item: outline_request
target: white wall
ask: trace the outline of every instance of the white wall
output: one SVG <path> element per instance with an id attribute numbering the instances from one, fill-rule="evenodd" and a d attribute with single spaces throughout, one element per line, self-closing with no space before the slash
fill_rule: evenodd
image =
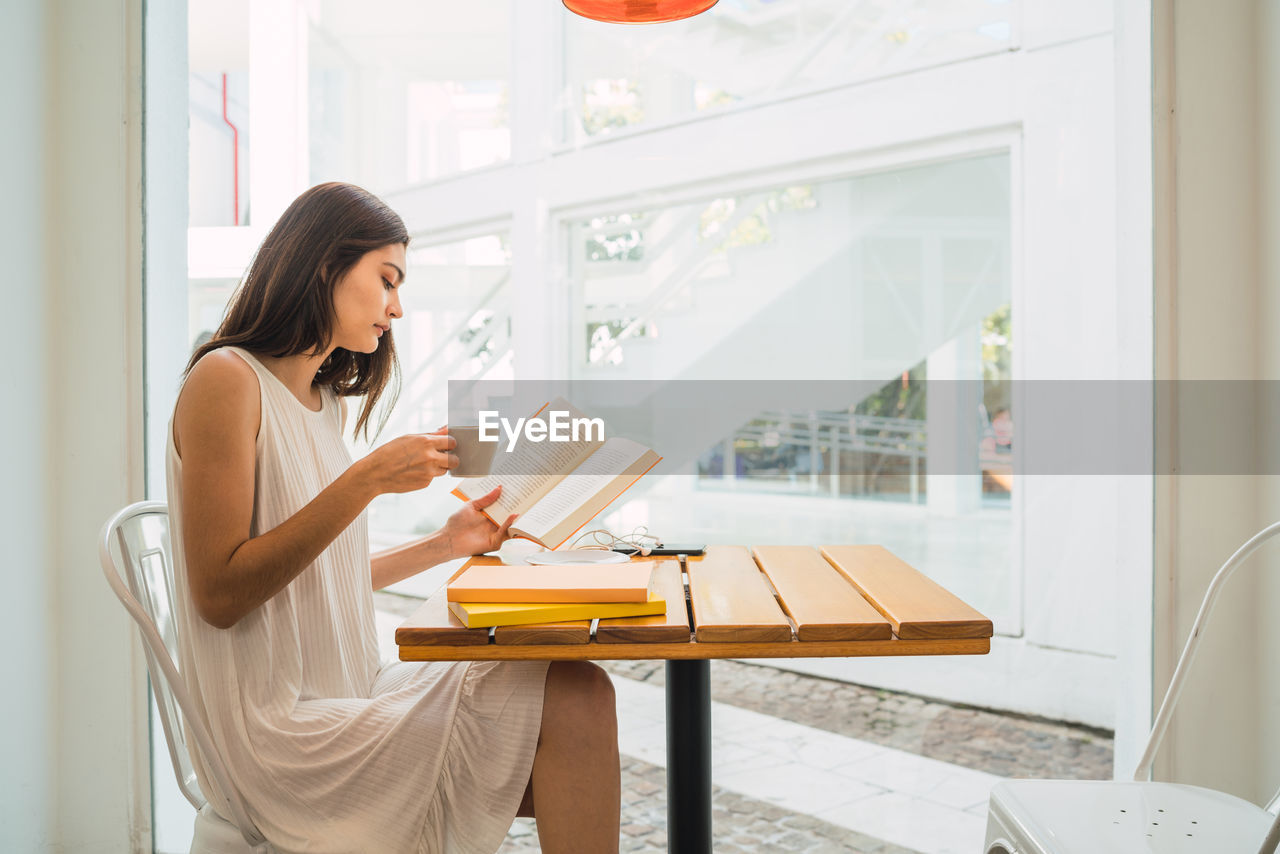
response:
<path id="1" fill-rule="evenodd" d="M 0 447 L 5 448 L 5 499 L 0 517 L 6 549 L 5 683 L 9 688 L 0 721 L 6 766 L 0 784 L 0 850 L 13 851 L 117 852 L 150 849 L 144 669 L 129 622 L 102 579 L 96 558 L 96 532 L 111 512 L 142 494 L 140 139 L 141 0 L 6 0 L 2 17 L 7 46 L 2 59 L 6 129 L 0 139 L 6 194 L 0 229 L 5 250 L 3 355 L 8 384 Z"/>
<path id="2" fill-rule="evenodd" d="M 1259 59 L 1280 47 L 1272 17 L 1259 14 L 1269 0 L 1226 0 L 1212 4 L 1183 0 L 1156 2 L 1155 61 L 1156 99 L 1155 191 L 1156 351 L 1158 379 L 1246 379 L 1277 372 L 1275 338 L 1280 329 L 1274 298 L 1258 276 L 1265 249 L 1259 228 L 1260 102 Z M 1280 682 L 1275 653 L 1261 654 L 1274 638 L 1275 583 L 1257 581 L 1261 562 L 1243 571 L 1223 595 L 1157 769 L 1157 777 L 1192 782 L 1264 801 L 1280 778 L 1274 737 L 1262 738 L 1276 723 L 1262 701 L 1274 702 Z M 1261 506 L 1262 479 L 1209 475 L 1161 478 L 1157 488 L 1155 607 L 1155 687 L 1163 692 L 1212 574 L 1240 543 L 1274 515 L 1278 505 Z M 1179 413 L 1176 400 L 1160 415 L 1176 455 L 1179 425 L 1192 413 Z M 1268 32 L 1256 26 L 1264 16 L 1272 22 Z M 1264 154 L 1274 169 L 1275 151 Z"/>
<path id="3" fill-rule="evenodd" d="M 1262 3 L 1256 24 L 1258 71 L 1257 81 L 1259 177 L 1260 297 L 1259 302 L 1260 378 L 1271 381 L 1280 380 L 1280 241 L 1273 239 L 1280 229 L 1280 3 Z M 1260 747 L 1255 791 L 1269 795 L 1280 783 L 1280 691 L 1280 628 L 1274 616 L 1280 607 L 1280 547 L 1273 545 L 1257 559 L 1260 572 L 1258 624 L 1261 648 L 1257 663 L 1260 686 L 1258 717 L 1260 733 L 1256 743 Z M 1260 426 L 1262 460 L 1271 472 L 1280 471 L 1280 443 L 1274 439 L 1280 432 L 1280 412 L 1267 411 Z M 1260 479 L 1259 504 L 1263 523 L 1280 519 L 1280 477 L 1272 476 Z"/>

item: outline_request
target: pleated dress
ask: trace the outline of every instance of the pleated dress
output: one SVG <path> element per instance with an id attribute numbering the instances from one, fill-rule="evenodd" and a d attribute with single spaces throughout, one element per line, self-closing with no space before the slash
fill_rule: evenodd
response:
<path id="1" fill-rule="evenodd" d="M 401 852 L 494 852 L 504 840 L 529 779 L 541 721 L 547 662 L 381 663 L 376 639 L 366 513 L 359 517 L 284 589 L 228 629 L 214 628 L 196 613 L 187 584 L 182 525 L 181 465 L 169 424 L 167 475 L 182 672 L 251 818 L 277 851 L 343 854 Z M 287 520 L 351 465 L 342 437 L 340 401 L 325 388 L 320 411 L 311 411 L 248 351 L 230 347 L 256 372 L 261 395 L 261 425 L 256 441 L 255 500 L 251 535 L 263 534 Z M 230 818 L 226 800 L 197 754 L 192 758 L 201 788 L 218 814 Z"/>

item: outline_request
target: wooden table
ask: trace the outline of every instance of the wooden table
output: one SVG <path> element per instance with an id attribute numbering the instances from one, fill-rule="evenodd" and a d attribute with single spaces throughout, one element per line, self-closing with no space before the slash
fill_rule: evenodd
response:
<path id="1" fill-rule="evenodd" d="M 993 631 L 990 620 L 883 548 L 875 545 L 713 547 L 704 556 L 640 558 L 654 562 L 654 585 L 667 601 L 666 615 L 467 630 L 448 609 L 443 588 L 427 600 L 395 633 L 402 661 L 666 659 L 669 847 L 676 853 L 711 852 L 710 659 L 986 654 Z M 498 558 L 476 557 L 464 565 L 498 563 Z"/>

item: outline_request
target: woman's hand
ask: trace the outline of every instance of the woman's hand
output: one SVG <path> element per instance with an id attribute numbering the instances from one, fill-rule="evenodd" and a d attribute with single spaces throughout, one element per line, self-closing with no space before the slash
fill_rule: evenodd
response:
<path id="1" fill-rule="evenodd" d="M 445 548 L 450 558 L 481 554 L 498 549 L 509 536 L 509 528 L 517 516 L 510 515 L 500 527 L 493 522 L 481 511 L 494 503 L 501 494 L 501 485 L 487 494 L 468 502 L 450 517 L 440 532 L 445 541 Z"/>
<path id="2" fill-rule="evenodd" d="M 359 462 L 364 476 L 377 494 L 410 492 L 426 488 L 435 477 L 441 476 L 458 465 L 458 458 L 448 452 L 456 446 L 456 440 L 444 433 L 445 427 L 428 434 L 411 434 L 397 438 L 376 449 Z"/>

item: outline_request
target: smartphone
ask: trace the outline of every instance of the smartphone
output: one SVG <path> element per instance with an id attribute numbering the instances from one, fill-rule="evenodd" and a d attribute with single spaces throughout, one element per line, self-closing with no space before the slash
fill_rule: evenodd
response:
<path id="1" fill-rule="evenodd" d="M 702 555 L 705 551 L 705 545 L 683 544 L 669 544 L 665 543 L 651 548 L 650 555 L 658 556 L 679 555 Z M 637 554 L 639 550 L 629 546 L 613 547 L 613 551 L 627 554 Z"/>

